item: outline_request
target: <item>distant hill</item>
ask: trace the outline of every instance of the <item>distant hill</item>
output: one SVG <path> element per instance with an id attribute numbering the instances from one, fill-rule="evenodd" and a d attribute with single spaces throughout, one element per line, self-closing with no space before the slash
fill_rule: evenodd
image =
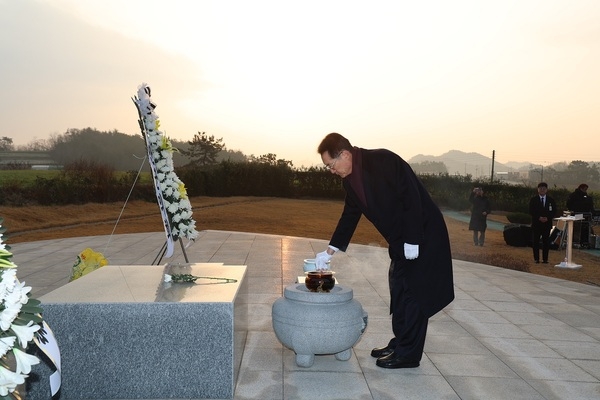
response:
<path id="1" fill-rule="evenodd" d="M 503 164 L 512 169 L 514 170 L 525 171 L 531 169 L 532 164 L 534 168 L 540 166 L 529 162 L 524 162 L 510 161 L 506 163 L 505 164 Z"/>
<path id="2" fill-rule="evenodd" d="M 473 152 L 468 153 L 457 150 L 451 150 L 439 156 L 426 155 L 420 154 L 415 156 L 408 160 L 409 164 L 421 163 L 427 161 L 443 162 L 446 166 L 449 174 L 453 175 L 456 174 L 463 175 L 470 174 L 476 179 L 482 177 L 489 177 L 491 173 L 492 163 L 492 158 Z M 494 167 L 494 172 L 508 172 L 518 170 L 506 164 L 501 164 L 496 161 Z M 531 164 L 525 164 L 528 166 Z"/>

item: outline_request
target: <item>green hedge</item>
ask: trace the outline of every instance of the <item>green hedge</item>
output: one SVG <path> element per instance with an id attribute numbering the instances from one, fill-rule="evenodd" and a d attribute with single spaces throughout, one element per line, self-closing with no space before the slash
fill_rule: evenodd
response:
<path id="1" fill-rule="evenodd" d="M 224 161 L 211 167 L 181 167 L 176 169 L 176 173 L 185 184 L 189 196 L 211 196 L 216 197 L 239 196 L 260 196 L 294 198 L 324 198 L 343 199 L 345 194 L 339 177 L 322 168 L 294 169 L 287 165 L 274 165 L 262 163 L 234 162 Z M 22 205 L 31 204 L 52 205 L 94 202 L 124 202 L 133 186 L 130 198 L 155 201 L 154 187 L 152 182 L 136 180 L 137 171 L 117 172 L 104 165 L 80 161 L 67 166 L 57 175 L 49 177 L 38 177 L 33 181 L 4 181 L 0 193 L 0 205 Z M 474 186 L 483 187 L 486 195 L 490 198 L 492 209 L 527 214 L 529 199 L 536 194 L 536 189 L 531 187 L 510 185 L 500 182 L 473 181 L 470 176 L 439 175 L 425 175 L 419 176 L 433 199 L 440 207 L 463 211 L 470 208 L 468 198 Z M 566 206 L 566 200 L 570 192 L 565 189 L 550 188 L 550 194 L 557 202 L 559 215 Z"/>

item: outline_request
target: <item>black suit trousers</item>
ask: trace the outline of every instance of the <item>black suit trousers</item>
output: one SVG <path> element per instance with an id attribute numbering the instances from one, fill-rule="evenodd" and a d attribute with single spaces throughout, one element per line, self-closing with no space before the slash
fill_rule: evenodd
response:
<path id="1" fill-rule="evenodd" d="M 552 227 L 552 223 L 553 222 L 549 221 L 544 223 L 537 222 L 532 224 L 532 244 L 534 260 L 539 261 L 540 239 L 541 236 L 542 250 L 542 257 L 543 261 L 548 261 L 548 259 L 550 244 L 549 238 Z"/>
<path id="2" fill-rule="evenodd" d="M 422 311 L 407 282 L 405 268 L 411 267 L 405 264 L 412 262 L 403 258 L 391 260 L 389 272 L 389 280 L 391 301 L 390 302 L 390 311 L 392 315 L 392 329 L 395 336 L 388 345 L 394 348 L 395 353 L 409 360 L 421 361 L 425 342 L 428 323 L 428 319 Z"/>

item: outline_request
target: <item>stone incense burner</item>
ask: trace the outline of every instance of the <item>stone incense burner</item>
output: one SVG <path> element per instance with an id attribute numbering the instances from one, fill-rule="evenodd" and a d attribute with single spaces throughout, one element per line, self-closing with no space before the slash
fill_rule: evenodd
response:
<path id="1" fill-rule="evenodd" d="M 367 314 L 363 309 L 361 304 L 353 298 L 353 289 L 338 284 L 332 287 L 329 292 L 311 292 L 304 283 L 297 283 L 286 287 L 284 291 L 284 297 L 277 299 L 272 306 L 272 319 L 274 331 L 277 337 L 283 345 L 293 350 L 296 354 L 296 365 L 303 367 L 309 367 L 313 365 L 315 355 L 334 354 L 336 359 L 342 361 L 348 361 L 352 354 L 352 348 L 359 339 L 367 327 Z"/>

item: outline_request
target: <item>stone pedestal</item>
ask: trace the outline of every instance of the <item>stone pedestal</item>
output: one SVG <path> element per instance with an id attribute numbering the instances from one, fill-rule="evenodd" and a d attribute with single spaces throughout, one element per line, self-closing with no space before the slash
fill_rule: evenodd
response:
<path id="1" fill-rule="evenodd" d="M 367 325 L 367 314 L 363 309 L 360 303 L 353 298 L 353 292 L 351 288 L 340 285 L 336 285 L 329 293 L 318 293 L 310 292 L 302 282 L 285 287 L 284 297 L 276 300 L 272 308 L 272 317 L 274 332 L 282 344 L 295 351 L 297 365 L 303 367 L 309 367 L 313 365 L 315 355 L 324 354 L 334 354 L 337 360 L 345 361 L 351 358 L 351 349 L 361 336 Z"/>
<path id="2" fill-rule="evenodd" d="M 177 267 L 180 272 L 198 276 L 217 277 L 236 279 L 237 283 L 224 283 L 218 280 L 201 279 L 193 283 L 163 283 L 165 266 L 105 266 L 40 298 L 46 320 L 54 333 L 61 351 L 62 365 L 61 399 L 188 399 L 209 398 L 226 399 L 233 398 L 241 357 L 247 334 L 247 295 L 244 266 L 224 266 L 220 264 L 190 264 Z M 48 377 L 52 372 L 46 363 L 34 367 L 28 382 L 27 398 L 46 399 L 50 397 Z"/>

